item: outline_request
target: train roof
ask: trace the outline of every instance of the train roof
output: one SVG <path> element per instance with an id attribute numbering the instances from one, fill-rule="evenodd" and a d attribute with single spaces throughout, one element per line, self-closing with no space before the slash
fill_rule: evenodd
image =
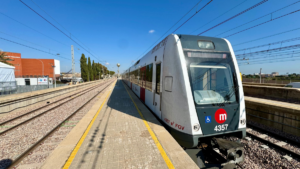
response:
<path id="1" fill-rule="evenodd" d="M 228 44 L 225 39 L 221 38 L 212 37 L 202 36 L 193 35 L 177 34 L 171 34 L 167 36 L 173 35 L 177 35 L 179 38 L 181 42 L 183 50 L 184 49 L 192 49 L 199 50 L 199 47 L 197 42 L 200 41 L 208 41 L 213 42 L 215 48 L 213 49 L 215 50 L 210 50 L 208 51 L 225 52 L 230 52 L 230 50 Z M 128 71 L 129 69 L 129 68 L 134 67 L 139 64 L 140 60 L 151 52 L 153 50 L 151 50 L 148 52 L 140 59 L 135 63 L 127 69 L 124 72 L 124 73 Z M 160 43 L 159 41 L 158 45 Z"/>
<path id="2" fill-rule="evenodd" d="M 227 43 L 225 40 L 226 39 L 212 37 L 200 36 L 193 35 L 189 35 L 177 34 L 180 40 L 181 40 L 182 48 L 187 49 L 194 49 L 199 50 L 199 48 L 198 43 L 195 43 L 195 41 L 209 41 L 213 42 L 215 47 L 214 51 L 224 51 L 228 52 L 230 51 Z"/>

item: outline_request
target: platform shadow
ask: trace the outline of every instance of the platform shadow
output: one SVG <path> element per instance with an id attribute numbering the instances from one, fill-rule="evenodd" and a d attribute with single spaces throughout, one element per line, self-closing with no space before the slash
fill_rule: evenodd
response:
<path id="1" fill-rule="evenodd" d="M 138 112 L 130 96 L 134 99 L 135 102 L 141 102 L 137 96 L 121 81 L 123 80 L 118 80 L 114 87 L 105 107 L 101 110 L 102 114 L 100 113 L 96 120 L 97 126 L 92 128 L 90 131 L 91 136 L 90 136 L 88 144 L 86 148 L 85 152 L 81 158 L 80 156 L 80 160 L 76 168 L 85 168 L 87 163 L 89 163 L 89 168 L 99 168 L 99 163 L 101 166 L 101 161 L 98 162 L 101 151 L 103 151 L 103 147 L 107 134 L 108 130 L 107 130 L 111 116 L 112 111 L 118 110 L 117 111 L 131 116 L 142 120 L 142 118 Z M 162 126 L 151 110 L 146 107 L 143 107 L 143 110 L 139 110 L 142 111 L 146 108 L 155 117 L 153 118 L 150 114 L 151 119 L 144 118 L 149 123 L 153 123 L 157 125 Z M 94 153 L 93 161 L 91 157 L 88 159 L 87 157 L 89 153 Z M 135 104 L 141 105 L 141 103 L 137 103 Z M 103 133 L 98 133 L 101 131 Z"/>

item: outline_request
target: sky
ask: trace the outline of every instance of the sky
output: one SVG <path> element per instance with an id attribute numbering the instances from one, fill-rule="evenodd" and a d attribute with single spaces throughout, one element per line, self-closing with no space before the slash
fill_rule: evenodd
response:
<path id="1" fill-rule="evenodd" d="M 76 72 L 80 72 L 79 60 L 82 53 L 96 62 L 105 63 L 109 70 L 117 71 L 117 63 L 121 63 L 120 74 L 151 49 L 152 45 L 157 41 L 156 45 L 169 34 L 187 34 L 196 35 L 211 28 L 262 1 L 263 0 L 214 0 L 195 15 L 196 11 L 206 5 L 210 0 L 114 0 L 105 1 L 99 0 L 22 0 L 29 8 L 18 0 L 2 0 L 0 11 L 0 50 L 21 53 L 22 58 L 53 58 L 61 61 L 61 71 L 65 72 L 71 70 L 71 45 L 74 45 Z M 300 9 L 300 3 L 296 0 L 269 0 L 263 4 L 236 17 L 200 35 L 209 36 L 229 39 L 237 55 L 299 44 L 299 40 L 262 47 L 238 52 L 237 50 L 300 37 L 300 24 L 299 20 L 300 12 L 296 12 L 278 19 L 274 19 Z M 280 74 L 293 73 L 300 74 L 300 55 L 296 53 L 297 48 L 294 48 L 295 54 L 289 55 L 275 55 L 273 63 L 269 63 L 273 53 L 269 52 L 262 56 L 246 56 L 247 61 L 240 61 L 239 68 L 243 74 L 258 73 L 261 67 L 263 73 L 279 72 Z M 270 21 L 264 24 L 231 36 L 227 36 L 265 22 Z M 294 31 L 254 41 L 254 40 L 290 30 Z M 189 11 L 191 11 L 171 29 L 176 22 Z M 276 12 L 274 11 L 294 3 L 295 4 Z M 265 15 L 266 16 L 247 24 L 245 23 Z M 194 16 L 178 29 L 176 29 L 194 14 Z M 267 60 L 263 64 L 256 60 Z M 39 15 L 47 19 L 50 23 L 42 19 Z M 281 57 L 289 57 L 286 59 L 277 59 Z M 227 31 L 236 27 L 235 30 Z M 253 42 L 241 44 L 249 41 Z M 37 14 L 30 9 L 31 7 Z M 72 37 L 73 41 L 67 36 Z"/>

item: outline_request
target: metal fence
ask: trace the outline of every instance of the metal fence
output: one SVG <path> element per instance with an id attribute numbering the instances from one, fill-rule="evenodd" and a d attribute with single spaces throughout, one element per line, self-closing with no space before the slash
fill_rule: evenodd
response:
<path id="1" fill-rule="evenodd" d="M 20 93 L 31 92 L 39 90 L 48 89 L 48 85 L 20 85 L 18 86 L 16 81 L 12 82 L 0 82 L 0 98 L 1 96 L 5 96 L 7 95 Z M 56 88 L 57 87 L 67 86 L 67 84 L 56 84 Z M 49 85 L 49 88 L 53 88 L 55 86 L 53 85 Z"/>

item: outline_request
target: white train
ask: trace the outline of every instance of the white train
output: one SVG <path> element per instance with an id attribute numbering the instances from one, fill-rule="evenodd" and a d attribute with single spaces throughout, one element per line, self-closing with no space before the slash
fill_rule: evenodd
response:
<path id="1" fill-rule="evenodd" d="M 233 135 L 242 138 L 246 136 L 246 117 L 244 97 L 240 73 L 234 52 L 229 41 L 224 39 L 200 36 L 171 34 L 163 40 L 144 56 L 122 74 L 122 79 L 133 91 L 154 113 L 162 122 L 175 139 L 184 147 L 189 148 L 196 147 L 202 139 L 223 136 L 229 136 Z"/>

